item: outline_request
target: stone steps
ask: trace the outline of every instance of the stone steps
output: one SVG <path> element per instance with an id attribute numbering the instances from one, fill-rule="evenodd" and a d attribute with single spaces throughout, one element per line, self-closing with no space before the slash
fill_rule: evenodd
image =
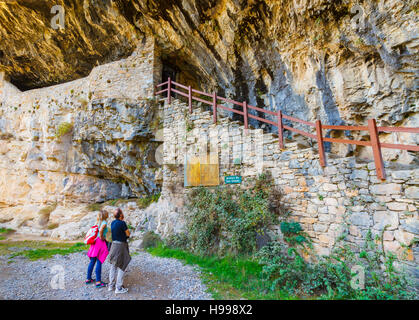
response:
<path id="1" fill-rule="evenodd" d="M 204 111 L 199 107 L 193 105 L 192 113 L 190 115 L 194 120 L 198 118 L 201 122 L 205 122 L 207 120 L 212 122 L 212 111 Z M 234 125 L 238 126 L 238 127 L 241 132 L 245 131 L 244 125 L 241 121 L 237 120 L 232 120 L 228 117 L 223 116 L 219 112 L 217 122 L 220 124 L 227 124 Z M 278 135 L 274 133 L 264 133 L 263 138 L 264 144 L 269 144 L 275 141 L 279 144 Z M 298 142 L 288 142 L 284 139 L 284 145 L 285 149 L 289 150 L 289 151 L 298 149 Z M 172 103 L 175 103 L 186 110 L 189 108 L 188 104 L 177 99 L 172 99 Z M 258 128 L 251 128 L 249 127 L 248 131 L 263 130 Z M 163 100 L 166 101 L 165 97 Z"/>

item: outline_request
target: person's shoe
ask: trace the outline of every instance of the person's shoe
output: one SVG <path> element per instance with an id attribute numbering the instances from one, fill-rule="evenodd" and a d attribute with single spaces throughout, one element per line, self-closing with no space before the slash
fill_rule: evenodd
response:
<path id="1" fill-rule="evenodd" d="M 128 292 L 128 288 L 121 287 L 120 289 L 116 288 L 115 293 L 118 294 L 126 293 Z"/>
<path id="2" fill-rule="evenodd" d="M 114 291 L 115 290 L 115 286 L 111 285 L 108 286 L 108 291 Z"/>
<path id="3" fill-rule="evenodd" d="M 96 283 L 96 288 L 102 288 L 107 286 L 107 284 L 101 281 L 102 282 Z"/>
<path id="4" fill-rule="evenodd" d="M 95 280 L 93 279 L 88 279 L 90 280 L 85 280 L 85 284 L 87 285 L 95 282 Z"/>

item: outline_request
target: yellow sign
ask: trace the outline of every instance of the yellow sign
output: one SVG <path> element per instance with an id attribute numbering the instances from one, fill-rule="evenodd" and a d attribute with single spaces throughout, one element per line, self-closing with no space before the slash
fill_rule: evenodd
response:
<path id="1" fill-rule="evenodd" d="M 186 162 L 185 179 L 185 187 L 192 186 L 215 186 L 219 185 L 219 172 L 218 153 L 209 153 L 211 154 L 202 155 L 198 157 L 195 156 L 190 158 L 187 158 Z"/>

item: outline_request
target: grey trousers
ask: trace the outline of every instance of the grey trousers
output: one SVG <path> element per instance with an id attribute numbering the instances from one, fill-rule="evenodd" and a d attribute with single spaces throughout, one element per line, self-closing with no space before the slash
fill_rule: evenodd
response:
<path id="1" fill-rule="evenodd" d="M 109 286 L 115 286 L 115 275 L 117 272 L 116 283 L 116 288 L 120 290 L 123 285 L 123 280 L 125 272 L 119 268 L 111 264 L 110 272 L 109 277 Z"/>

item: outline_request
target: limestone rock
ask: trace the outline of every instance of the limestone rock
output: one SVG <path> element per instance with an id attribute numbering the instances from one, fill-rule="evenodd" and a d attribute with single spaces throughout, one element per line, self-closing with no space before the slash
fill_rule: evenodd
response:
<path id="1" fill-rule="evenodd" d="M 102 202 L 112 199 L 127 198 L 157 193 L 160 189 L 159 182 L 154 179 L 154 172 L 159 166 L 154 159 L 154 154 L 160 143 L 152 141 L 159 122 L 157 103 L 149 98 L 153 88 L 153 43 L 147 43 L 135 50 L 133 54 L 124 61 L 105 65 L 95 68 L 89 76 L 72 82 L 48 88 L 22 92 L 6 81 L 0 83 L 0 129 L 3 138 L 0 159 L 0 201 L 4 204 L 0 210 L 0 218 L 12 215 L 5 207 L 14 207 L 17 215 L 26 205 L 47 206 L 55 203 L 67 207 L 66 203 L 89 203 Z M 14 133 L 5 136 L 5 132 Z"/>

